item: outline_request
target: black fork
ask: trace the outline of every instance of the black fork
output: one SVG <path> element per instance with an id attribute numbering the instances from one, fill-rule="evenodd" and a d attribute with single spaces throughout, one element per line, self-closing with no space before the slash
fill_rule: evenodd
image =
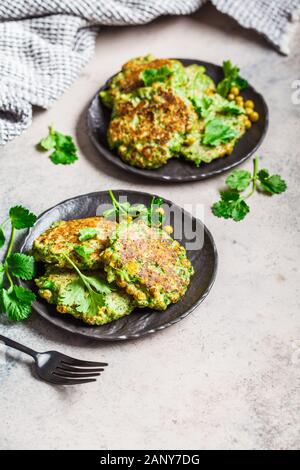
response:
<path id="1" fill-rule="evenodd" d="M 15 341 L 0 334 L 0 341 L 9 346 L 31 356 L 35 361 L 35 367 L 37 375 L 42 379 L 48 382 L 59 385 L 74 385 L 96 381 L 96 377 L 100 375 L 107 363 L 79 360 L 55 351 L 49 351 L 41 353 L 33 350 Z"/>

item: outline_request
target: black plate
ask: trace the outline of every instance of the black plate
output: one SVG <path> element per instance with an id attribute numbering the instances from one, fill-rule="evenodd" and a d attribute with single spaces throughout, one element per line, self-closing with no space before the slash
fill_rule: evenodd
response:
<path id="1" fill-rule="evenodd" d="M 215 278 L 217 266 L 217 253 L 215 244 L 211 234 L 201 221 L 193 217 L 178 206 L 165 199 L 165 204 L 172 205 L 174 215 L 172 222 L 182 220 L 184 228 L 188 222 L 192 223 L 193 230 L 197 229 L 197 236 L 203 236 L 203 245 L 201 249 L 186 251 L 196 271 L 186 294 L 179 302 L 168 307 L 167 311 L 159 312 L 148 309 L 137 309 L 131 314 L 109 324 L 95 327 L 87 325 L 71 316 L 57 313 L 54 307 L 39 299 L 34 304 L 34 308 L 40 315 L 56 325 L 69 332 L 78 334 L 92 338 L 106 341 L 132 339 L 163 329 L 181 320 L 194 310 L 206 297 L 212 286 Z M 57 221 L 95 216 L 99 204 L 111 204 L 108 192 L 95 192 L 69 199 L 53 207 L 39 216 L 35 225 L 28 233 L 22 245 L 20 251 L 26 253 L 31 249 L 34 239 L 53 223 Z M 143 203 L 149 207 L 153 194 L 126 190 L 114 190 L 116 197 L 126 196 L 130 203 Z M 180 239 L 181 243 L 186 247 L 189 240 L 183 235 Z M 35 290 L 34 284 L 22 282 L 24 284 Z"/>
<path id="2" fill-rule="evenodd" d="M 111 113 L 102 103 L 99 97 L 99 93 L 94 97 L 88 110 L 87 118 L 88 132 L 93 143 L 99 151 L 100 155 L 104 157 L 115 165 L 133 174 L 158 181 L 183 182 L 205 179 L 226 171 L 240 164 L 252 155 L 261 144 L 265 136 L 268 126 L 268 110 L 267 105 L 263 97 L 251 86 L 250 86 L 240 94 L 245 98 L 253 100 L 260 117 L 259 121 L 253 125 L 237 143 L 231 155 L 223 158 L 217 159 L 208 164 L 202 163 L 198 169 L 193 163 L 185 161 L 183 158 L 178 159 L 174 158 L 170 160 L 166 165 L 154 170 L 141 169 L 133 167 L 122 161 L 120 157 L 109 149 L 106 135 Z M 186 66 L 192 64 L 196 64 L 205 66 L 209 76 L 217 83 L 223 78 L 223 74 L 222 67 L 210 63 L 192 59 L 178 59 Z M 106 89 L 111 79 L 111 77 L 106 83 L 99 91 Z"/>

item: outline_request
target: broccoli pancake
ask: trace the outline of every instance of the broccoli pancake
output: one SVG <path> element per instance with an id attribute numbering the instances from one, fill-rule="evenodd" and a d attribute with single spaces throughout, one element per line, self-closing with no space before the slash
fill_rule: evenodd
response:
<path id="1" fill-rule="evenodd" d="M 37 261 L 53 264 L 61 268 L 70 266 L 64 255 L 68 255 L 73 262 L 81 269 L 97 269 L 100 265 L 100 252 L 107 246 L 109 238 L 116 225 L 115 223 L 102 217 L 89 217 L 89 218 L 64 221 L 60 221 L 55 223 L 38 237 L 33 243 L 32 254 Z M 85 236 L 82 236 L 85 232 Z"/>
<path id="2" fill-rule="evenodd" d="M 150 227 L 141 221 L 128 223 L 121 223 L 118 227 L 109 247 L 101 254 L 104 264 L 108 282 L 115 282 L 134 298 L 138 305 L 142 307 L 150 307 L 157 310 L 165 310 L 170 303 L 176 303 L 185 293 L 190 282 L 190 278 L 193 273 L 193 268 L 186 255 L 186 250 L 162 230 Z"/>
<path id="3" fill-rule="evenodd" d="M 133 311 L 135 304 L 133 300 L 124 292 L 108 289 L 108 291 L 104 296 L 104 305 L 99 307 L 96 315 L 89 313 L 89 311 L 83 308 L 79 308 L 76 302 L 76 297 L 74 297 L 74 303 L 70 302 L 68 289 L 73 289 L 75 285 L 78 300 L 78 289 L 85 299 L 89 296 L 88 291 L 81 282 L 79 276 L 75 272 L 59 270 L 58 268 L 48 267 L 45 274 L 34 281 L 39 289 L 38 294 L 49 303 L 55 305 L 58 312 L 64 314 L 69 314 L 91 325 L 103 325 L 129 314 Z M 97 286 L 97 282 L 101 279 L 101 273 L 93 271 L 84 274 L 92 276 L 94 286 Z"/>
<path id="4" fill-rule="evenodd" d="M 160 83 L 159 86 L 143 89 L 143 95 L 127 94 L 116 103 L 111 121 L 108 130 L 108 141 L 111 148 L 116 149 L 123 160 L 134 166 L 151 169 L 157 168 L 163 165 L 172 157 L 178 155 L 186 134 L 192 128 L 197 116 L 191 105 Z"/>
<path id="5" fill-rule="evenodd" d="M 112 108 L 115 102 L 119 99 L 122 94 L 131 92 L 146 85 L 143 80 L 143 74 L 145 71 L 152 70 L 157 73 L 158 70 L 158 76 L 153 77 L 153 81 L 167 82 L 169 83 L 173 82 L 174 86 L 181 83 L 186 80 L 183 65 L 179 61 L 171 59 L 157 59 L 151 55 L 135 58 L 123 65 L 122 71 L 112 78 L 108 90 L 100 91 L 100 96 L 105 105 Z"/>

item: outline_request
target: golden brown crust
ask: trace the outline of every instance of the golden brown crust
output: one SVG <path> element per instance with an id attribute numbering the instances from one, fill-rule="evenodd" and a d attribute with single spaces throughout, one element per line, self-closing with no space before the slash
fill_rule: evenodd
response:
<path id="1" fill-rule="evenodd" d="M 131 295 L 143 306 L 149 306 L 162 310 L 166 308 L 169 303 L 178 301 L 184 294 L 189 284 L 193 269 L 184 249 L 180 244 L 165 233 L 159 230 L 153 229 L 142 222 L 130 223 L 126 229 L 122 228 L 115 242 L 103 252 L 102 256 L 108 276 L 112 275 L 113 279 Z"/>
<path id="2" fill-rule="evenodd" d="M 109 238 L 117 225 L 113 222 L 102 217 L 90 217 L 83 219 L 77 219 L 66 221 L 61 221 L 49 228 L 44 232 L 34 241 L 33 248 L 33 254 L 37 260 L 57 265 L 61 267 L 70 267 L 67 261 L 63 255 L 66 254 L 82 268 L 89 268 L 94 269 L 100 266 L 100 253 L 107 246 Z M 96 228 L 98 232 L 96 236 L 88 240 L 84 241 L 79 241 L 80 230 L 86 228 Z M 73 251 L 75 246 L 82 246 L 93 249 L 86 261 Z"/>

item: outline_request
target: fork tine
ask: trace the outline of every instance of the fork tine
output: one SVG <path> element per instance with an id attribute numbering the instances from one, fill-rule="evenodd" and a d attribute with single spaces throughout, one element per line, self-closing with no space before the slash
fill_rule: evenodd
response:
<path id="1" fill-rule="evenodd" d="M 62 377 L 54 376 L 56 375 L 51 375 L 51 380 L 48 381 L 50 382 L 59 385 L 72 385 L 86 383 L 90 382 L 94 382 L 97 380 L 95 379 L 84 379 L 80 380 L 64 379 Z"/>
<path id="2" fill-rule="evenodd" d="M 105 370 L 104 368 L 81 368 L 73 366 L 66 365 L 61 363 L 57 368 L 62 370 L 77 373 L 83 372 L 85 373 L 89 372 L 93 373 L 94 372 L 101 372 Z"/>
<path id="3" fill-rule="evenodd" d="M 75 373 L 67 371 L 61 370 L 58 366 L 53 373 L 55 375 L 62 377 L 75 378 L 94 377 L 98 376 L 101 374 L 99 373 Z"/>
<path id="4" fill-rule="evenodd" d="M 85 361 L 65 356 L 62 360 L 61 363 L 63 363 L 67 365 L 70 365 L 86 367 L 98 367 L 96 366 L 104 367 L 109 365 L 106 363 L 101 362 Z"/>

